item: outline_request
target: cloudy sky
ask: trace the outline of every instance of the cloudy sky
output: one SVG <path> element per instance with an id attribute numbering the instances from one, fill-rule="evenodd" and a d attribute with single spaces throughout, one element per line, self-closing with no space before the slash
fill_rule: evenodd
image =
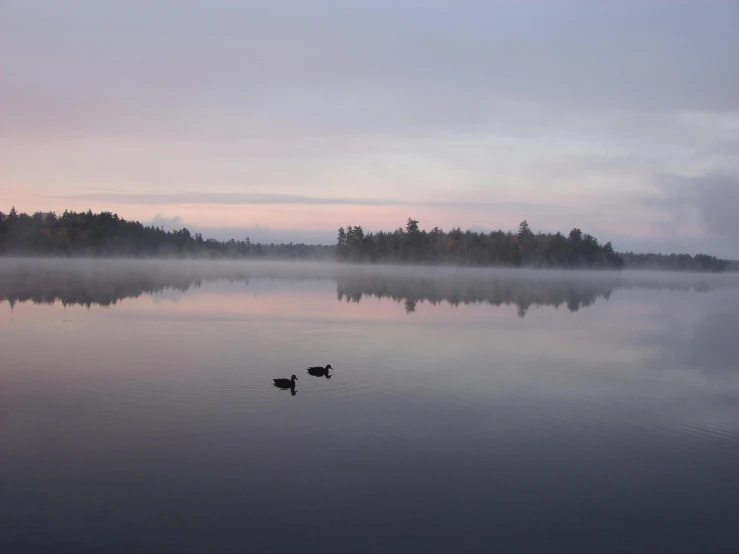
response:
<path id="1" fill-rule="evenodd" d="M 623 250 L 700 251 L 739 258 L 739 2 L 712 0 L 605 0 L 601 1 L 489 0 L 224 0 L 196 1 L 0 0 L 0 210 L 114 210 L 124 217 L 169 226 L 186 226 L 220 237 L 332 242 L 338 225 L 359 224 L 370 230 L 396 228 L 412 215 L 424 227 L 513 228 L 524 218 L 537 230 L 564 230 L 578 227 Z"/>

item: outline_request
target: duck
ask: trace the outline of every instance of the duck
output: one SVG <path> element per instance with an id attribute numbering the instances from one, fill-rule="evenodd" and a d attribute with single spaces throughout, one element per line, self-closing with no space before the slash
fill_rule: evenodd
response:
<path id="1" fill-rule="evenodd" d="M 290 379 L 284 378 L 277 378 L 273 379 L 275 386 L 282 388 L 289 388 L 294 389 L 295 385 L 295 381 L 299 379 L 293 374 Z"/>
<path id="2" fill-rule="evenodd" d="M 327 364 L 325 367 L 317 366 L 307 368 L 307 372 L 311 375 L 317 377 L 321 377 L 332 378 L 328 373 L 328 371 L 333 369 L 331 365 Z"/>

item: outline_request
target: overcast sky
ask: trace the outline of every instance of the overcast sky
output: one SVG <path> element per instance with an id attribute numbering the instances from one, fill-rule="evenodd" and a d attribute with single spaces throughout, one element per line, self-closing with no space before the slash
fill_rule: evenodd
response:
<path id="1" fill-rule="evenodd" d="M 621 249 L 700 252 L 739 257 L 739 2 L 704 0 L 503 1 L 427 0 L 101 1 L 0 0 L 0 210 L 112 210 L 127 218 L 200 230 L 219 237 L 332 242 L 338 225 L 360 224 L 369 230 L 397 228 L 411 215 L 425 228 L 510 229 L 526 218 L 535 230 L 583 229 Z"/>

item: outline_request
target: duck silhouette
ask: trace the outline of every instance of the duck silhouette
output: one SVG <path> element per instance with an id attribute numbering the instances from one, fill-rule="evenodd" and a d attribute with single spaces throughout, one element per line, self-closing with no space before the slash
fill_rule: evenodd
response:
<path id="1" fill-rule="evenodd" d="M 284 389 L 291 389 L 293 392 L 295 387 L 295 381 L 299 379 L 293 374 L 290 379 L 284 378 L 277 378 L 273 379 L 275 386 Z"/>
<path id="2" fill-rule="evenodd" d="M 307 372 L 311 375 L 315 377 L 324 377 L 330 380 L 331 376 L 327 373 L 334 368 L 328 363 L 325 367 L 317 366 L 307 368 Z"/>

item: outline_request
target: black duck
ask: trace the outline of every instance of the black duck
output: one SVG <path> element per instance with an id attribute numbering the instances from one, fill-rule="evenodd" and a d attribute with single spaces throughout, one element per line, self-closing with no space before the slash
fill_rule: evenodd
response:
<path id="1" fill-rule="evenodd" d="M 295 381 L 299 379 L 293 374 L 290 379 L 284 378 L 277 378 L 273 379 L 274 385 L 283 388 L 295 388 Z"/>
<path id="2" fill-rule="evenodd" d="M 317 377 L 322 377 L 331 378 L 331 376 L 327 373 L 334 368 L 328 363 L 325 367 L 317 366 L 307 368 L 307 372 L 311 375 Z"/>

